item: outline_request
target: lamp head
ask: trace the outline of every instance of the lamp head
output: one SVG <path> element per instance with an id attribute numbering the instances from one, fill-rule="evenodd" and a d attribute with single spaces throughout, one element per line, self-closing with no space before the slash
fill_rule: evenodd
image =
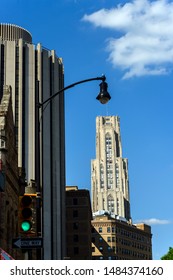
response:
<path id="1" fill-rule="evenodd" d="M 100 92 L 96 98 L 96 99 L 100 101 L 100 103 L 105 104 L 111 99 L 111 97 L 107 90 L 108 86 L 108 85 L 105 81 L 104 79 L 100 84 Z"/>

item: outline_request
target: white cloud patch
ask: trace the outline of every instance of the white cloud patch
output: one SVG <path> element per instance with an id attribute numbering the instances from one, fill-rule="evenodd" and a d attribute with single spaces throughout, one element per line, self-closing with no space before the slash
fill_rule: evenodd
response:
<path id="1" fill-rule="evenodd" d="M 144 223 L 148 225 L 161 225 L 169 224 L 173 223 L 169 220 L 164 220 L 155 218 L 151 218 L 149 219 L 139 220 L 135 223 Z"/>
<path id="2" fill-rule="evenodd" d="M 154 1 L 144 0 L 134 0 L 123 5 L 119 5 L 109 10 L 103 9 L 89 15 L 84 15 L 83 20 L 91 23 L 96 27 L 107 28 L 115 31 L 115 36 L 112 38 L 107 38 L 107 50 L 109 53 L 109 60 L 113 65 L 114 67 L 119 68 L 125 72 L 123 78 L 126 79 L 134 76 L 155 75 L 161 75 L 169 73 L 173 65 L 173 1 L 163 0 Z"/>

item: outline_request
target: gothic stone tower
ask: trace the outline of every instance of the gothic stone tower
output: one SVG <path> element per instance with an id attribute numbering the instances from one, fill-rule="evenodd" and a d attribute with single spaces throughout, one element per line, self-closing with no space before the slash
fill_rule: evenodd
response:
<path id="1" fill-rule="evenodd" d="M 110 215 L 120 216 L 124 218 L 129 221 L 130 219 L 130 206 L 129 189 L 128 166 L 128 160 L 122 157 L 122 149 L 120 131 L 120 120 L 118 116 L 100 116 L 96 118 L 96 159 L 92 160 L 91 165 L 91 173 L 92 195 L 92 209 L 94 213 L 101 210 L 109 211 Z"/>

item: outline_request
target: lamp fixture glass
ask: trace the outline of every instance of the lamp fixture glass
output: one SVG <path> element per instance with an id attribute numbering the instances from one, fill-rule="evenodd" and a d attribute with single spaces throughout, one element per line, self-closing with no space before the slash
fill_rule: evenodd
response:
<path id="1" fill-rule="evenodd" d="M 96 99 L 100 101 L 101 104 L 106 104 L 111 98 L 111 97 L 107 90 L 108 86 L 108 84 L 104 81 L 103 80 L 100 84 L 100 92 L 96 98 Z"/>

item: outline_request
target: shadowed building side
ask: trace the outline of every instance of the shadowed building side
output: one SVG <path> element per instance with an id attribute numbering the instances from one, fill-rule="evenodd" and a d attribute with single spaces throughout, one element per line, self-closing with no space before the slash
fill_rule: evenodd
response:
<path id="1" fill-rule="evenodd" d="M 15 144 L 14 124 L 13 117 L 12 108 L 12 104 L 11 95 L 12 97 L 11 87 L 7 86 L 4 86 L 3 95 L 0 105 L 0 247 L 11 255 L 15 259 L 20 259 L 20 251 L 12 248 L 12 239 L 18 236 L 18 207 L 19 185 L 18 169 L 17 154 L 17 150 Z"/>

